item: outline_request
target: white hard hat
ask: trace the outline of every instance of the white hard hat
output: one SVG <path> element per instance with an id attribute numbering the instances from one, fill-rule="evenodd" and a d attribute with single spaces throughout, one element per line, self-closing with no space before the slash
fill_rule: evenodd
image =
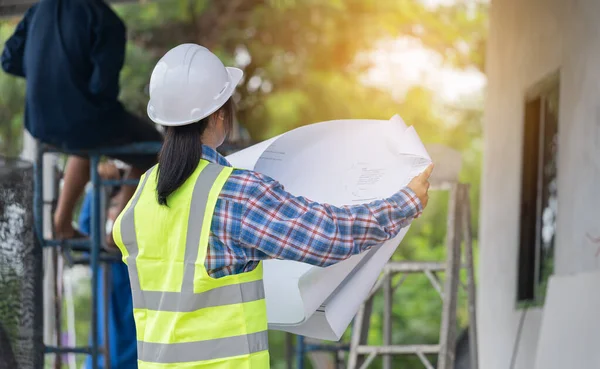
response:
<path id="1" fill-rule="evenodd" d="M 150 95 L 147 111 L 149 118 L 156 123 L 165 126 L 179 126 L 196 122 L 212 114 L 225 104 L 232 95 L 244 72 L 237 68 L 225 67 L 218 57 L 202 46 L 195 44 L 182 44 L 168 51 L 159 61 L 152 72 L 149 91 Z"/>

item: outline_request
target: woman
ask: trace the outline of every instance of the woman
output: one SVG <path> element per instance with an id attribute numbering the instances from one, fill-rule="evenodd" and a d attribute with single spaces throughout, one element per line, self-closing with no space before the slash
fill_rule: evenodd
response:
<path id="1" fill-rule="evenodd" d="M 129 270 L 137 332 L 139 368 L 229 368 L 233 369 L 268 368 L 267 319 L 262 280 L 262 260 L 274 258 L 293 260 L 320 266 L 330 265 L 366 250 L 393 237 L 421 212 L 426 203 L 430 168 L 390 198 L 365 205 L 338 207 L 317 203 L 289 194 L 274 180 L 255 172 L 235 169 L 215 150 L 223 142 L 232 123 L 234 113 L 231 97 L 243 71 L 235 68 L 225 68 L 219 59 L 205 48 L 192 44 L 184 44 L 172 49 L 158 62 L 151 77 L 148 113 L 153 121 L 167 127 L 158 165 L 144 174 L 133 198 L 115 223 L 113 234 Z"/>

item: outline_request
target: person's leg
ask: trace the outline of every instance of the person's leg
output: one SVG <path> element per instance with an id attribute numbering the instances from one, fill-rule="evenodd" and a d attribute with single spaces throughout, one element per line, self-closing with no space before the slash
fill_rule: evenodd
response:
<path id="1" fill-rule="evenodd" d="M 138 369 L 137 356 L 136 329 L 133 311 L 132 295 L 127 266 L 123 263 L 112 264 L 111 316 L 112 320 L 111 325 L 113 328 L 111 339 L 111 345 L 114 344 L 115 348 L 111 350 L 114 360 L 113 368 Z"/>
<path id="2" fill-rule="evenodd" d="M 73 213 L 78 200 L 83 193 L 90 176 L 90 159 L 81 157 L 71 156 L 68 159 L 64 175 L 64 186 L 59 196 L 56 210 L 54 216 L 54 230 L 56 239 L 66 239 L 81 236 L 74 228 L 72 224 L 73 218 Z"/>

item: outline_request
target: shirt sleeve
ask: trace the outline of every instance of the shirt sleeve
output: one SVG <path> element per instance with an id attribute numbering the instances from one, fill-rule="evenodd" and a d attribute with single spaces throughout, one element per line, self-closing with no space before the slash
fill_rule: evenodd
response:
<path id="1" fill-rule="evenodd" d="M 404 188 L 389 198 L 361 205 L 336 207 L 311 201 L 303 197 L 294 196 L 284 190 L 283 186 L 274 180 L 256 173 L 257 182 L 246 203 L 239 234 L 239 243 L 251 251 L 247 259 L 258 260 L 274 258 L 298 261 L 318 266 L 329 266 L 386 241 L 395 236 L 416 217 L 420 214 L 421 206 L 417 196 L 408 188 Z"/>
<path id="2" fill-rule="evenodd" d="M 25 77 L 24 60 L 24 54 L 28 28 L 37 8 L 37 4 L 35 4 L 27 10 L 22 20 L 18 24 L 13 34 L 6 42 L 0 60 L 3 70 L 7 73 L 21 77 Z"/>
<path id="3" fill-rule="evenodd" d="M 95 95 L 110 100 L 114 100 L 118 99 L 119 91 L 119 80 L 120 72 L 124 64 L 126 43 L 126 30 L 123 23 L 107 4 L 100 2 L 96 11 L 94 24 L 92 30 L 94 36 L 91 51 L 91 58 L 93 69 L 90 81 L 90 92 Z"/>

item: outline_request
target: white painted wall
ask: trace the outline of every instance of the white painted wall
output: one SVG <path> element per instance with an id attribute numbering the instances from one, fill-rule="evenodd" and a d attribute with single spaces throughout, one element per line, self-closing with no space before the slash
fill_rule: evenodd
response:
<path id="1" fill-rule="evenodd" d="M 521 150 L 525 92 L 542 79 L 560 68 L 561 90 L 559 133 L 559 196 L 555 259 L 555 274 L 565 274 L 598 269 L 600 260 L 595 255 L 600 244 L 593 244 L 585 235 L 600 237 L 600 90 L 600 0 L 492 0 L 490 34 L 487 57 L 488 86 L 484 120 L 485 146 L 482 185 L 478 302 L 480 369 L 509 369 L 521 314 L 515 307 L 516 298 L 521 167 Z M 542 309 L 533 309 L 527 312 L 514 369 L 533 369 Z"/>

